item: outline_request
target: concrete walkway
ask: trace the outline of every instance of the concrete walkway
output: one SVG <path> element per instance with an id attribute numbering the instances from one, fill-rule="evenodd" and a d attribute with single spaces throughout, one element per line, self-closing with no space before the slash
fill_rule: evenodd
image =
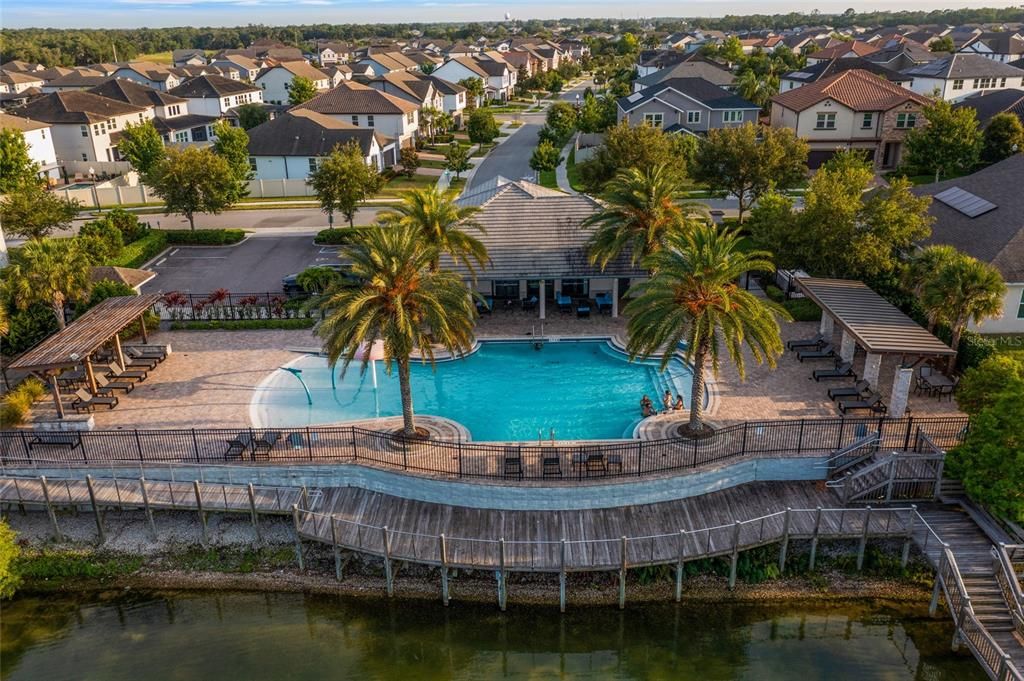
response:
<path id="1" fill-rule="evenodd" d="M 560 190 L 572 195 L 579 194 L 572 187 L 568 177 L 567 167 L 569 156 L 574 147 L 576 137 L 574 134 L 572 138 L 561 151 L 562 161 L 556 169 L 556 182 Z"/>

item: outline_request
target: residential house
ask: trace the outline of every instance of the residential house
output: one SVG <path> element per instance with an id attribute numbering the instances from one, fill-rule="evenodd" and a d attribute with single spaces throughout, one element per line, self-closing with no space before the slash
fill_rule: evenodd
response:
<path id="1" fill-rule="evenodd" d="M 443 96 L 436 88 L 433 80 L 421 75 L 403 71 L 388 73 L 370 80 L 366 84 L 379 91 L 399 97 L 417 105 L 420 109 L 430 107 L 441 111 L 444 106 Z"/>
<path id="2" fill-rule="evenodd" d="M 463 115 L 467 102 L 467 92 L 466 88 L 456 83 L 452 83 L 431 74 L 428 78 L 432 83 L 437 91 L 442 97 L 442 110 L 452 116 L 454 123 L 457 128 L 462 126 L 463 122 Z"/>
<path id="3" fill-rule="evenodd" d="M 208 64 L 208 60 L 205 51 L 201 49 L 188 48 L 184 49 L 172 50 L 172 62 L 175 67 L 194 66 L 204 66 Z"/>
<path id="4" fill-rule="evenodd" d="M 727 68 L 709 60 L 695 60 L 680 63 L 668 68 L 660 70 L 633 81 L 634 93 L 666 81 L 678 78 L 701 78 L 718 86 L 729 90 L 734 86 L 735 76 Z"/>
<path id="5" fill-rule="evenodd" d="M 544 60 L 530 50 L 526 49 L 518 49 L 516 50 L 503 53 L 503 58 L 510 66 L 516 70 L 518 76 L 521 68 L 528 79 L 543 68 Z"/>
<path id="6" fill-rule="evenodd" d="M 1011 62 L 1024 57 L 1024 37 L 1021 33 L 1014 31 L 995 33 L 981 33 L 968 42 L 957 50 L 962 53 L 975 54 L 1004 63 Z"/>
<path id="7" fill-rule="evenodd" d="M 706 62 L 712 61 L 696 52 L 682 52 L 675 50 L 645 50 L 640 52 L 637 63 L 637 77 L 641 78 L 685 62 L 693 62 L 697 61 Z"/>
<path id="8" fill-rule="evenodd" d="M 279 104 L 288 103 L 291 84 L 296 77 L 307 78 L 318 92 L 328 90 L 331 86 L 331 79 L 324 73 L 305 61 L 289 61 L 270 66 L 262 70 L 253 83 L 263 90 L 263 101 Z"/>
<path id="9" fill-rule="evenodd" d="M 28 147 L 28 156 L 38 167 L 38 174 L 48 181 L 57 181 L 60 177 L 60 169 L 53 143 L 52 126 L 48 123 L 27 118 L 4 113 L 0 113 L 0 128 L 20 130 Z"/>
<path id="10" fill-rule="evenodd" d="M 683 132 L 691 134 L 705 133 L 709 130 L 737 126 L 747 123 L 757 123 L 760 110 L 759 106 L 702 78 L 678 78 L 668 80 L 617 100 L 619 122 L 626 121 L 633 125 L 644 124 L 661 128 L 668 132 Z"/>
<path id="11" fill-rule="evenodd" d="M 687 46 L 697 41 L 697 37 L 693 33 L 680 32 L 670 34 L 661 40 L 659 47 L 663 49 L 686 50 Z"/>
<path id="12" fill-rule="evenodd" d="M 28 73 L 36 71 L 44 71 L 47 67 L 40 63 L 33 63 L 20 60 L 11 60 L 0 65 L 0 71 L 9 72 L 13 72 Z"/>
<path id="13" fill-rule="evenodd" d="M 979 92 L 1003 89 L 1024 89 L 1024 70 L 975 54 L 956 53 L 947 57 L 914 67 L 903 71 L 904 75 L 912 77 L 911 88 L 916 92 L 927 95 L 937 92 L 942 99 L 955 102 Z"/>
<path id="14" fill-rule="evenodd" d="M 82 67 L 62 76 L 54 78 L 43 85 L 41 91 L 45 93 L 69 91 L 74 90 L 88 90 L 110 80 L 111 77 L 94 70 Z"/>
<path id="15" fill-rule="evenodd" d="M 416 64 L 416 70 L 427 72 L 431 72 L 435 67 L 443 62 L 443 58 L 418 50 L 408 50 L 402 53 L 403 56 Z"/>
<path id="16" fill-rule="evenodd" d="M 938 53 L 933 53 L 925 46 L 910 40 L 893 41 L 880 45 L 878 51 L 868 54 L 865 58 L 892 70 L 901 71 L 934 61 L 945 55 Z"/>
<path id="17" fill-rule="evenodd" d="M 406 57 L 399 52 L 380 52 L 367 55 L 358 61 L 359 65 L 368 67 L 373 76 L 378 76 L 395 71 L 419 70 L 419 65 Z"/>
<path id="18" fill-rule="evenodd" d="M 57 158 L 63 161 L 110 162 L 121 160 L 116 148 L 120 132 L 128 123 L 137 124 L 154 118 L 154 107 L 130 104 L 84 91 L 69 91 L 45 94 L 31 100 L 21 107 L 12 111 L 14 114 L 49 124 L 52 130 L 53 145 Z"/>
<path id="19" fill-rule="evenodd" d="M 503 59 L 499 61 L 491 58 L 483 59 L 478 59 L 470 57 L 458 57 L 449 60 L 433 71 L 432 75 L 455 84 L 464 79 L 478 78 L 484 81 L 485 98 L 506 101 L 512 96 L 517 80 L 517 71 Z"/>
<path id="20" fill-rule="evenodd" d="M 860 41 L 855 40 L 847 42 L 840 41 L 838 44 L 818 50 L 807 55 L 807 65 L 810 66 L 823 61 L 830 61 L 834 59 L 838 59 L 858 57 L 864 57 L 879 51 L 879 47 Z"/>
<path id="21" fill-rule="evenodd" d="M 2 71 L 0 74 L 0 92 L 9 93 L 20 93 L 31 88 L 42 88 L 45 83 L 44 79 L 38 75 L 40 72 L 25 73 L 12 71 Z"/>
<path id="22" fill-rule="evenodd" d="M 235 75 L 227 76 L 233 80 L 240 80 L 250 82 L 254 82 L 261 69 L 260 64 L 253 59 L 244 55 L 238 54 L 226 54 L 214 58 L 210 65 L 216 67 Z"/>
<path id="23" fill-rule="evenodd" d="M 397 96 L 385 93 L 360 83 L 346 81 L 295 108 L 316 112 L 359 127 L 372 128 L 390 141 L 394 141 L 398 149 L 414 144 L 419 126 L 418 105 Z"/>
<path id="24" fill-rule="evenodd" d="M 810 84 L 844 71 L 856 69 L 866 71 L 901 86 L 909 86 L 912 78 L 861 57 L 828 60 L 807 66 L 799 70 L 786 73 L 780 77 L 780 93 Z"/>
<path id="25" fill-rule="evenodd" d="M 994 116 L 1001 113 L 1010 113 L 1017 116 L 1024 125 L 1024 89 L 1006 89 L 990 91 L 978 94 L 965 98 L 954 104 L 954 109 L 968 107 L 975 110 L 977 119 L 982 128 L 986 127 Z"/>
<path id="26" fill-rule="evenodd" d="M 925 122 L 920 110 L 929 103 L 927 98 L 863 70 L 849 70 L 801 87 L 780 93 L 771 99 L 771 127 L 788 127 L 808 142 L 810 149 L 808 166 L 816 168 L 833 156 L 838 150 L 851 149 L 862 151 L 877 168 L 894 168 L 900 163 L 904 137 L 908 131 Z"/>
<path id="27" fill-rule="evenodd" d="M 263 93 L 261 89 L 251 84 L 236 81 L 220 76 L 208 75 L 190 79 L 172 90 L 171 94 L 187 99 L 189 113 L 214 117 L 224 117 L 231 109 L 249 103 L 263 103 Z"/>
<path id="28" fill-rule="evenodd" d="M 563 40 L 558 43 L 563 53 L 572 59 L 577 62 L 590 55 L 591 51 L 589 45 L 584 41 L 576 39 Z"/>
<path id="29" fill-rule="evenodd" d="M 353 71 L 351 67 L 346 64 L 336 64 L 319 69 L 327 76 L 331 88 L 335 87 L 343 81 L 352 79 L 353 75 Z"/>
<path id="30" fill-rule="evenodd" d="M 139 82 L 149 87 L 163 91 L 168 91 L 176 87 L 181 83 L 181 79 L 173 73 L 169 67 L 151 62 L 130 62 L 123 65 L 112 74 L 114 77 L 125 78 Z"/>
<path id="31" fill-rule="evenodd" d="M 158 91 L 127 79 L 115 78 L 107 81 L 98 87 L 92 88 L 89 92 L 134 105 L 154 107 L 154 126 L 167 144 L 185 144 L 210 142 L 214 139 L 213 126 L 220 118 L 216 116 L 190 113 L 188 108 L 189 100 L 170 93 Z"/>
<path id="32" fill-rule="evenodd" d="M 365 162 L 382 170 L 397 163 L 396 145 L 375 129 L 356 126 L 333 117 L 304 109 L 296 108 L 248 131 L 250 162 L 256 180 L 306 179 L 337 146 L 344 146 L 354 141 L 360 146 Z"/>
<path id="33" fill-rule="evenodd" d="M 350 60 L 352 51 L 351 46 L 347 43 L 339 41 L 318 40 L 316 43 L 316 55 L 318 63 L 323 67 L 338 64 L 344 64 Z"/>
<path id="34" fill-rule="evenodd" d="M 1001 316 L 986 321 L 979 329 L 989 333 L 1021 334 L 1024 330 L 1024 194 L 1021 190 L 1024 173 L 1024 154 L 1018 154 L 967 176 L 912 188 L 915 195 L 932 197 L 929 213 L 935 218 L 930 235 L 922 245 L 947 244 L 997 268 L 1008 286 Z"/>

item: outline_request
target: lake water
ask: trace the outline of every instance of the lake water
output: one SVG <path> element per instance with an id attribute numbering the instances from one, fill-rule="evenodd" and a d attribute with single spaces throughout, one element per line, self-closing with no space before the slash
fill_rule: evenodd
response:
<path id="1" fill-rule="evenodd" d="M 948 619 L 928 619 L 923 607 L 899 610 L 868 603 L 827 606 L 633 605 L 623 612 L 610 608 L 573 608 L 562 617 L 555 608 L 512 605 L 504 615 L 489 605 L 389 602 L 288 594 L 120 593 L 83 596 L 23 597 L 4 604 L 0 621 L 0 676 L 6 680 L 217 681 L 258 679 L 323 680 L 553 679 L 702 681 L 723 679 L 778 680 L 982 681 L 985 677 L 970 654 L 950 652 L 952 625 Z"/>

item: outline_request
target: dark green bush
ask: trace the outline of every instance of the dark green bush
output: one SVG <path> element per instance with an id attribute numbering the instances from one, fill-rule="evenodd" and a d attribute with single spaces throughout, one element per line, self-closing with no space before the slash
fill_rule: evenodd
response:
<path id="1" fill-rule="evenodd" d="M 177 245 L 229 245 L 238 243 L 245 238 L 245 231 L 241 229 L 201 229 L 197 230 L 161 230 L 165 233 L 168 244 Z"/>
<path id="2" fill-rule="evenodd" d="M 47 305 L 37 304 L 30 306 L 24 310 L 18 310 L 11 306 L 9 313 L 9 332 L 0 342 L 0 346 L 3 356 L 13 357 L 29 349 L 57 331 L 57 323 L 52 310 Z"/>
<path id="3" fill-rule="evenodd" d="M 79 242 L 91 258 L 94 263 L 105 263 L 119 256 L 124 249 L 124 239 L 122 231 L 112 222 L 106 219 L 88 221 L 80 227 L 78 238 Z"/>
<path id="4" fill-rule="evenodd" d="M 280 319 L 228 320 L 200 321 L 191 321 L 173 322 L 170 330 L 266 330 L 270 329 L 283 330 L 306 329 L 312 328 L 317 320 L 313 318 L 286 318 Z"/>
<path id="5" fill-rule="evenodd" d="M 109 261 L 108 265 L 135 268 L 139 267 L 167 248 L 167 237 L 163 231 L 153 230 L 141 238 L 125 246 L 119 256 Z"/>
<path id="6" fill-rule="evenodd" d="M 816 304 L 807 299 L 791 299 L 783 303 L 783 307 L 788 311 L 795 321 L 802 322 L 819 321 L 821 317 L 821 310 Z"/>
<path id="7" fill-rule="evenodd" d="M 331 228 L 322 230 L 315 236 L 314 243 L 322 245 L 344 245 L 350 243 L 354 237 L 358 234 L 362 227 L 356 227 L 354 228 Z"/>
<path id="8" fill-rule="evenodd" d="M 966 329 L 961 336 L 958 351 L 956 369 L 961 372 L 976 367 L 982 362 L 997 352 L 996 344 L 990 339 L 978 333 Z M 949 328 L 943 326 L 936 329 L 936 336 L 947 344 L 951 342 L 951 332 Z"/>
<path id="9" fill-rule="evenodd" d="M 143 237 L 149 229 L 149 224 L 140 222 L 135 214 L 119 207 L 115 207 L 104 214 L 102 220 L 108 222 L 118 229 L 121 233 L 125 244 L 129 243 Z"/>

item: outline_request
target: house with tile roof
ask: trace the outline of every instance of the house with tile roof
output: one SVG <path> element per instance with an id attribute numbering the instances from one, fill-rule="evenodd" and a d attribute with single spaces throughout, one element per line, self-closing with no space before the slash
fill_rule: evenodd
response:
<path id="1" fill-rule="evenodd" d="M 102 84 L 111 78 L 98 71 L 83 67 L 61 76 L 51 79 L 42 86 L 41 90 L 46 93 L 76 90 L 87 90 Z"/>
<path id="2" fill-rule="evenodd" d="M 853 69 L 804 86 L 780 93 L 772 98 L 770 120 L 773 128 L 787 127 L 809 143 L 810 150 L 808 165 L 815 169 L 840 150 L 851 149 L 862 151 L 873 163 L 876 168 L 893 168 L 899 164 L 906 132 L 925 123 L 921 110 L 930 102 L 927 98 L 866 71 Z"/>
<path id="3" fill-rule="evenodd" d="M 345 63 L 349 61 L 351 57 L 352 49 L 348 43 L 341 41 L 321 40 L 317 40 L 315 48 L 317 59 L 321 67 Z"/>
<path id="4" fill-rule="evenodd" d="M 830 47 L 826 47 L 812 53 L 807 56 L 807 65 L 810 66 L 822 61 L 829 61 L 835 59 L 858 57 L 864 57 L 878 51 L 879 47 L 857 40 L 846 42 L 841 42 Z"/>
<path id="5" fill-rule="evenodd" d="M 977 93 L 1003 89 L 1024 89 L 1024 70 L 977 54 L 956 53 L 949 56 L 904 70 L 903 74 L 912 78 L 911 88 L 916 92 L 927 95 L 937 92 L 942 99 L 955 102 Z"/>
<path id="6" fill-rule="evenodd" d="M 414 144 L 419 125 L 419 105 L 395 95 L 385 93 L 363 84 L 347 81 L 292 109 L 309 110 L 355 126 L 372 129 L 395 143 L 398 149 Z"/>
<path id="7" fill-rule="evenodd" d="M 298 77 L 305 78 L 310 81 L 318 92 L 330 89 L 332 80 L 323 72 L 305 61 L 287 61 L 262 69 L 252 83 L 263 90 L 263 101 L 278 104 L 285 104 L 289 102 L 289 93 L 293 80 Z"/>
<path id="8" fill-rule="evenodd" d="M 175 67 L 194 66 L 203 66 L 208 64 L 208 60 L 205 50 L 194 48 L 185 48 L 183 49 L 177 49 L 172 51 L 172 62 Z"/>
<path id="9" fill-rule="evenodd" d="M 52 126 L 47 123 L 5 113 L 0 113 L 0 128 L 17 130 L 21 132 L 28 147 L 28 153 L 31 160 L 38 165 L 40 177 L 56 181 L 60 176 L 60 166 L 58 162 L 53 142 Z"/>
<path id="10" fill-rule="evenodd" d="M 41 76 L 41 72 L 30 72 L 2 71 L 0 74 L 0 93 L 20 93 L 31 88 L 40 88 L 45 84 L 45 80 Z"/>
<path id="11" fill-rule="evenodd" d="M 617 103 L 617 120 L 635 125 L 644 124 L 661 128 L 667 132 L 681 132 L 689 134 L 706 134 L 707 130 L 738 126 L 747 123 L 757 123 L 760 111 L 759 106 L 702 78 L 674 78 L 619 99 Z"/>
<path id="12" fill-rule="evenodd" d="M 783 92 L 798 88 L 848 70 L 857 69 L 867 71 L 898 85 L 905 86 L 909 85 L 912 79 L 886 67 L 861 57 L 855 57 L 821 61 L 813 65 L 806 66 L 798 70 L 785 73 L 780 78 L 779 92 Z"/>
<path id="13" fill-rule="evenodd" d="M 1007 292 L 1004 298 L 1002 316 L 986 321 L 981 329 L 988 333 L 1024 333 L 1024 193 L 1021 188 L 1024 177 L 1024 154 L 1018 154 L 967 176 L 912 188 L 915 194 L 933 198 L 928 212 L 935 218 L 930 236 L 923 244 L 948 244 L 997 268 L 1007 284 Z"/>
<path id="14" fill-rule="evenodd" d="M 395 71 L 418 70 L 419 64 L 397 51 L 390 51 L 386 52 L 376 52 L 368 54 L 357 62 L 361 66 L 368 67 L 374 76 L 378 76 Z"/>
<path id="15" fill-rule="evenodd" d="M 210 66 L 218 67 L 229 74 L 227 77 L 233 80 L 240 80 L 248 82 L 254 81 L 258 75 L 261 68 L 260 64 L 255 59 L 242 54 L 232 53 L 218 55 L 210 62 Z"/>
<path id="16" fill-rule="evenodd" d="M 254 85 L 215 75 L 203 75 L 186 81 L 172 90 L 171 94 L 188 100 L 188 111 L 193 114 L 215 117 L 225 117 L 230 110 L 245 104 L 263 102 L 263 91 Z"/>

